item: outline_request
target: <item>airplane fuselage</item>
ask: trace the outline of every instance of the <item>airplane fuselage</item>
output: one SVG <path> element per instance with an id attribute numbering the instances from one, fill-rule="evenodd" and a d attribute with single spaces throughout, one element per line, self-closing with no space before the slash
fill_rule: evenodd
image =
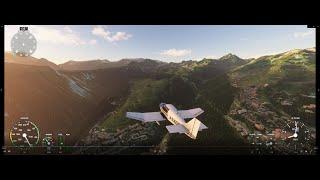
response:
<path id="1" fill-rule="evenodd" d="M 143 112 L 145 113 L 137 112 L 126 112 L 126 117 L 132 119 L 138 120 L 144 122 L 155 122 L 159 125 L 160 125 L 159 121 L 163 121 L 167 120 L 174 125 L 166 125 L 166 129 L 167 129 L 169 133 L 176 133 L 185 134 L 189 137 L 193 139 L 196 139 L 198 132 L 208 128 L 200 121 L 195 117 L 199 116 L 201 113 L 205 112 L 200 108 L 196 108 L 184 110 L 177 110 L 172 104 L 160 103 L 159 108 L 160 108 L 160 112 Z M 192 119 L 187 122 L 185 120 L 187 119 Z"/>
<path id="2" fill-rule="evenodd" d="M 195 139 L 195 138 L 189 130 L 190 129 L 186 128 L 186 124 L 185 120 L 178 115 L 177 110 L 173 105 L 169 104 L 161 103 L 160 106 L 160 110 L 161 112 L 165 117 L 168 121 L 175 125 L 177 125 L 179 124 L 184 126 L 187 132 L 186 135 L 193 139 Z"/>

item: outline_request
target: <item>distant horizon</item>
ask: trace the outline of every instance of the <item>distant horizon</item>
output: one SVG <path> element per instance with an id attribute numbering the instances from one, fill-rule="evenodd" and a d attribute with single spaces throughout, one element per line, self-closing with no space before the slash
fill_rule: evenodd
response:
<path id="1" fill-rule="evenodd" d="M 268 54 L 275 54 L 294 49 L 305 49 L 311 47 L 315 47 L 315 28 L 309 28 L 305 25 L 112 25 L 108 26 L 100 25 L 96 26 L 86 25 L 31 25 L 27 28 L 35 37 L 37 41 L 37 48 L 33 56 L 37 58 L 46 58 L 57 64 L 61 64 L 71 60 L 75 60 L 84 61 L 96 59 L 107 59 L 111 61 L 128 58 L 141 58 L 156 59 L 165 62 L 180 62 L 183 60 L 200 60 L 204 58 L 216 59 L 226 54 L 230 53 L 235 54 L 243 59 L 256 58 Z M 11 40 L 14 34 L 16 34 L 21 26 L 17 25 L 5 25 L 5 51 L 11 51 Z"/>
<path id="2" fill-rule="evenodd" d="M 265 56 L 269 56 L 279 54 L 296 50 L 314 49 L 317 47 L 309 47 L 307 48 L 299 48 L 291 49 L 286 51 L 270 54 L 261 55 L 261 56 L 253 58 L 243 58 L 239 56 L 236 54 L 232 53 L 228 53 L 220 57 L 216 58 L 207 58 L 205 57 L 201 59 L 186 59 L 176 62 L 178 61 L 171 62 L 163 61 L 158 59 L 146 58 L 139 57 L 135 58 L 127 58 L 129 57 L 119 59 L 117 60 L 110 60 L 105 58 L 99 59 L 78 60 L 69 60 L 58 64 L 51 60 L 51 59 L 43 57 L 37 58 L 39 57 L 30 56 L 37 59 L 45 59 L 57 65 L 65 64 L 66 63 L 72 61 L 77 62 L 81 62 L 98 61 L 102 61 L 106 60 L 110 62 L 117 62 L 126 59 L 148 59 L 156 61 L 159 61 L 167 63 L 180 63 L 184 61 L 200 61 L 204 59 L 209 59 L 218 60 L 223 57 L 229 54 L 235 55 L 241 59 L 245 60 L 252 59 L 256 59 Z M 5 53 L 10 53 L 11 55 L 11 51 L 5 51 Z"/>
<path id="3" fill-rule="evenodd" d="M 56 63 L 50 59 L 45 57 L 39 57 L 30 56 L 37 59 L 45 59 L 57 65 L 64 64 L 68 62 L 74 61 L 75 62 L 81 62 L 98 61 L 102 61 L 106 60 L 110 62 L 117 62 L 126 59 L 131 59 L 129 60 L 136 59 L 148 59 L 156 61 L 159 61 L 167 63 L 180 63 L 184 61 L 200 61 L 204 59 L 209 59 L 218 60 L 227 55 L 230 54 L 234 55 L 244 60 L 253 59 L 257 59 L 264 56 L 270 56 L 279 54 L 296 50 L 315 49 L 317 47 L 308 47 L 306 48 L 300 48 L 290 49 L 286 51 L 269 54 L 262 55 L 257 57 L 247 58 L 243 58 L 239 56 L 236 54 L 230 52 L 220 57 L 214 58 L 206 57 L 198 59 L 183 59 L 179 61 L 169 61 L 169 62 L 157 59 L 155 59 L 144 57 L 127 57 L 115 60 L 105 59 L 107 58 L 97 59 L 93 59 L 79 60 L 71 59 L 59 64 Z M 5 53 L 11 53 L 11 51 L 5 51 Z"/>

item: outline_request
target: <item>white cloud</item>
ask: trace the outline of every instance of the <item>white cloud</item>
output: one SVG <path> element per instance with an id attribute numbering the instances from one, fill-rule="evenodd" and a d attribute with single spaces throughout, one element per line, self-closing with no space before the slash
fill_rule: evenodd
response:
<path id="1" fill-rule="evenodd" d="M 64 29 L 66 32 L 71 33 L 74 31 L 68 26 L 65 26 Z"/>
<path id="2" fill-rule="evenodd" d="M 89 42 L 90 45 L 93 45 L 97 44 L 97 40 L 93 39 L 92 38 Z"/>
<path id="3" fill-rule="evenodd" d="M 34 35 L 38 41 L 42 41 L 50 43 L 58 44 L 73 45 L 82 45 L 86 44 L 86 41 L 81 38 L 77 33 L 73 31 L 67 26 L 61 29 L 52 27 L 50 26 L 33 26 L 29 28 L 30 30 Z"/>
<path id="4" fill-rule="evenodd" d="M 126 40 L 130 38 L 131 37 L 133 36 L 130 34 L 128 34 L 124 32 L 118 32 L 113 36 L 112 37 L 113 41 L 117 41 Z"/>
<path id="5" fill-rule="evenodd" d="M 97 26 L 93 28 L 92 33 L 93 35 L 100 36 L 104 38 L 108 37 L 111 33 L 109 31 L 105 31 L 105 29 L 101 26 Z"/>
<path id="6" fill-rule="evenodd" d="M 209 59 L 216 59 L 218 57 L 214 55 L 207 55 L 209 56 L 205 56 L 204 58 Z"/>
<path id="7" fill-rule="evenodd" d="M 18 32 L 20 26 L 24 26 L 28 27 L 30 32 L 34 35 L 38 42 L 39 43 L 46 43 L 60 45 L 70 45 L 74 46 L 83 45 L 93 45 L 97 44 L 97 39 L 85 39 L 71 26 L 44 26 L 34 25 L 30 26 L 22 25 L 9 25 L 5 27 L 5 51 L 10 51 L 11 49 L 10 45 L 12 36 Z M 106 30 L 101 26 L 97 26 L 92 30 L 92 34 L 103 37 L 110 42 L 114 42 L 128 39 L 133 36 L 124 32 L 118 32 L 112 33 Z"/>
<path id="8" fill-rule="evenodd" d="M 101 37 L 110 42 L 114 42 L 118 41 L 127 40 L 132 37 L 132 35 L 125 32 L 119 32 L 113 33 L 107 30 L 102 26 L 97 26 L 92 29 L 92 34 L 97 36 Z"/>
<path id="9" fill-rule="evenodd" d="M 160 53 L 162 55 L 173 57 L 178 57 L 185 56 L 191 54 L 191 50 L 185 49 L 168 49 L 170 50 L 165 50 Z"/>
<path id="10" fill-rule="evenodd" d="M 313 35 L 315 35 L 315 31 L 310 29 L 308 31 L 302 32 L 296 32 L 292 35 L 296 38 L 303 38 Z"/>

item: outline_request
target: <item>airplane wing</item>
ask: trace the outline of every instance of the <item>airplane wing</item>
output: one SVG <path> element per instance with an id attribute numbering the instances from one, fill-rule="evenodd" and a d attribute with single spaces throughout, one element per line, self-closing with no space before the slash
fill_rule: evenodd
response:
<path id="1" fill-rule="evenodd" d="M 194 118 L 198 116 L 204 112 L 201 108 L 193 108 L 195 109 L 183 110 L 178 110 L 178 114 L 179 114 L 181 118 L 185 119 L 190 118 Z"/>
<path id="2" fill-rule="evenodd" d="M 145 122 L 162 121 L 166 119 L 159 113 L 161 112 L 149 112 L 145 113 L 131 112 L 127 112 L 126 115 L 127 118 L 129 118 L 142 121 Z"/>

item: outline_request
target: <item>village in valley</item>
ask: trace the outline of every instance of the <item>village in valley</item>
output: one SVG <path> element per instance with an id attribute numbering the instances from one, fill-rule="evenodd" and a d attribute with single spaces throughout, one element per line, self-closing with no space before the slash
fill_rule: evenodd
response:
<path id="1" fill-rule="evenodd" d="M 83 139 L 79 142 L 78 146 L 83 146 L 83 148 L 80 148 L 78 153 L 82 153 L 89 154 L 87 153 L 98 154 L 112 154 L 125 153 L 128 149 L 131 153 L 135 151 L 133 149 L 139 150 L 140 149 L 150 149 L 146 151 L 151 153 L 156 153 L 160 150 L 156 151 L 157 147 L 151 144 L 154 138 L 160 137 L 155 130 L 157 130 L 154 123 L 142 123 L 138 122 L 125 128 L 117 129 L 116 132 L 110 132 L 103 128 L 96 126 L 89 131 L 89 136 Z"/>
<path id="2" fill-rule="evenodd" d="M 291 121 L 292 115 L 282 110 L 285 109 L 289 109 L 296 105 L 295 103 L 299 103 L 296 96 L 291 96 L 284 91 L 271 93 L 268 100 L 261 94 L 268 88 L 269 84 L 265 84 L 261 86 L 249 86 L 239 90 L 240 92 L 231 106 L 229 114 L 224 117 L 229 123 L 247 142 L 255 147 L 262 147 L 270 153 L 275 153 L 279 152 L 288 153 L 292 151 L 283 140 L 293 134 L 283 131 L 283 129 L 287 123 Z M 313 102 L 308 104 L 299 105 L 298 109 L 304 117 L 301 118 L 307 117 L 309 115 L 314 115 L 316 106 Z M 305 98 L 315 101 L 315 97 L 313 94 L 309 95 L 301 94 L 301 98 Z M 315 128 L 309 127 L 311 134 L 311 144 L 315 139 Z M 306 145 L 306 148 L 310 148 L 306 154 L 313 152 L 312 146 Z M 260 154 L 260 148 L 258 148 Z M 273 145 L 277 144 L 277 146 Z"/>

